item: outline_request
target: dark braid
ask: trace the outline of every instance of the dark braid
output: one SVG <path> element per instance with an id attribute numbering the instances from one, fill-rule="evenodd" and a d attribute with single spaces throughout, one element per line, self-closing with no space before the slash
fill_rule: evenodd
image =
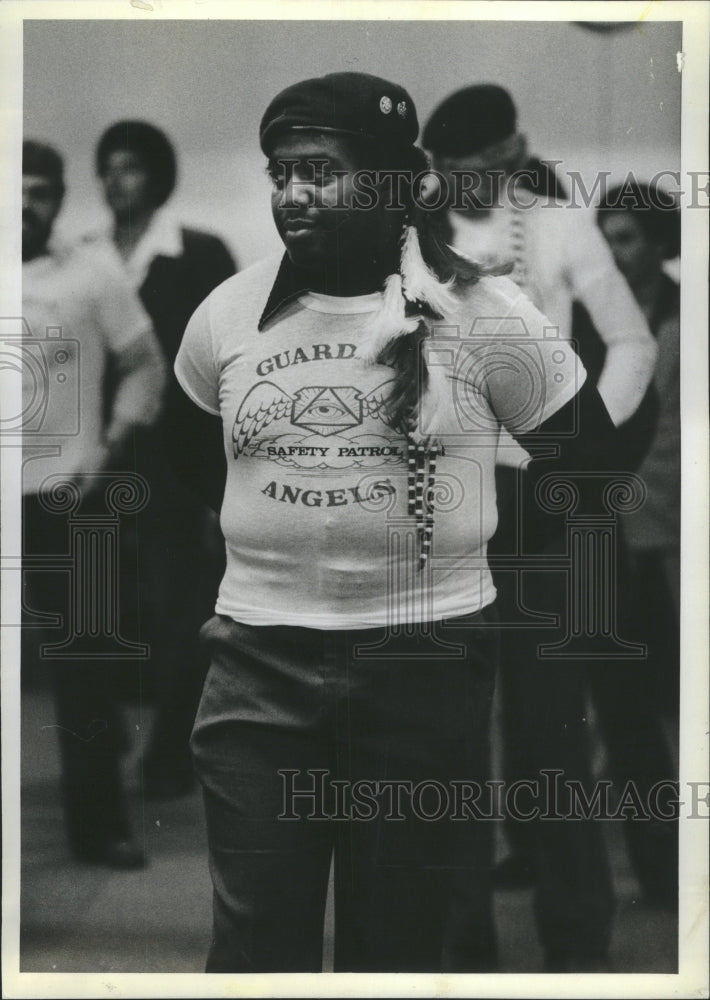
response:
<path id="1" fill-rule="evenodd" d="M 398 432 L 407 436 L 418 419 L 419 401 L 429 382 L 429 372 L 420 346 L 430 331 L 423 318 L 414 332 L 402 335 L 385 349 L 378 359 L 378 363 L 393 367 L 395 373 L 393 386 L 387 404 L 387 416 L 389 424 Z"/>
<path id="2" fill-rule="evenodd" d="M 427 564 L 433 541 L 434 523 L 434 490 L 438 455 L 443 453 L 440 443 L 432 438 L 421 439 L 419 416 L 420 401 L 429 385 L 430 377 L 422 346 L 433 324 L 443 317 L 438 310 L 445 310 L 450 290 L 474 284 L 484 272 L 475 262 L 458 253 L 448 244 L 451 238 L 446 208 L 429 210 L 417 201 L 419 193 L 414 191 L 414 178 L 424 176 L 429 170 L 428 160 L 422 150 L 412 146 L 395 165 L 399 172 L 405 170 L 404 209 L 397 208 L 398 215 L 390 220 L 393 235 L 399 230 L 401 243 L 397 277 L 391 274 L 384 287 L 384 345 L 374 357 L 375 362 L 388 365 L 394 370 L 393 386 L 387 404 L 387 419 L 394 430 L 406 437 L 408 474 L 407 493 L 407 512 L 414 517 L 419 545 L 418 569 L 422 570 Z M 393 163 L 379 160 L 378 169 L 392 169 Z M 391 320 L 392 330 L 386 327 Z"/>

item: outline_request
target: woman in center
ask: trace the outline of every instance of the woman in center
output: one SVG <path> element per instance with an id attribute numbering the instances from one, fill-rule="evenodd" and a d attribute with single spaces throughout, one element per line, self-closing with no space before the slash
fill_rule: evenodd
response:
<path id="1" fill-rule="evenodd" d="M 220 507 L 228 563 L 213 617 L 201 630 L 212 660 L 191 743 L 204 794 L 215 907 L 208 972 L 320 971 L 330 859 L 335 856 L 335 971 L 494 971 L 497 962 L 490 887 L 493 821 L 500 812 L 489 796 L 489 730 L 498 636 L 494 591 L 485 546 L 496 527 L 494 459 L 501 424 L 521 443 L 558 441 L 556 468 L 600 466 L 614 427 L 570 346 L 550 335 L 550 324 L 506 277 L 486 275 L 439 238 L 436 185 L 428 187 L 413 99 L 400 86 L 367 74 L 337 73 L 289 86 L 270 103 L 261 122 L 260 139 L 272 185 L 272 211 L 286 251 L 227 280 L 206 299 L 191 319 L 175 364 L 186 397 L 171 438 L 183 475 Z"/>

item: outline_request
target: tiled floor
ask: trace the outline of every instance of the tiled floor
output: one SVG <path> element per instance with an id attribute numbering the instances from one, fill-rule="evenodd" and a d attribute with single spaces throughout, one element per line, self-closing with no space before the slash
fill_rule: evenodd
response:
<path id="1" fill-rule="evenodd" d="M 58 770 L 51 698 L 41 690 L 33 690 L 23 697 L 23 841 L 21 929 L 21 970 L 28 972 L 201 972 L 209 939 L 211 902 L 200 794 L 162 804 L 142 803 L 133 780 L 132 802 L 135 828 L 144 838 L 150 865 L 141 872 L 121 873 L 73 863 L 65 849 L 57 784 Z M 636 889 L 619 836 L 610 830 L 610 846 L 619 903 L 611 956 L 616 972 L 674 972 L 676 964 L 676 925 L 673 916 L 636 901 Z M 503 972 L 542 972 L 540 950 L 534 935 L 530 891 L 498 893 L 496 903 Z M 150 722 L 134 709 L 130 721 L 136 736 L 136 755 L 126 763 L 128 780 L 135 771 L 141 733 Z M 325 969 L 332 960 L 332 908 L 329 904 L 326 920 Z"/>

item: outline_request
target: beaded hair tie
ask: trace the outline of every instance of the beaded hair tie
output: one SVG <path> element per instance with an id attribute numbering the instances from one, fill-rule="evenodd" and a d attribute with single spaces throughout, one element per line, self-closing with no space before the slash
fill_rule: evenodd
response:
<path id="1" fill-rule="evenodd" d="M 434 519 L 433 493 L 435 484 L 436 464 L 439 448 L 436 442 L 413 440 L 410 435 L 407 440 L 408 486 L 408 514 L 415 517 L 419 544 L 419 556 L 418 569 L 422 570 L 427 563 L 433 538 Z"/>
<path id="2" fill-rule="evenodd" d="M 388 347 L 400 337 L 415 332 L 421 321 L 421 306 L 427 306 L 435 315 L 444 316 L 455 307 L 456 298 L 453 292 L 454 279 L 442 283 L 422 257 L 417 228 L 413 225 L 406 224 L 403 230 L 399 273 L 390 274 L 385 283 L 382 305 L 370 325 L 368 341 L 362 345 L 361 355 L 366 363 L 375 364 Z M 419 541 L 419 571 L 426 565 L 432 546 L 434 523 L 433 494 L 439 445 L 429 437 L 424 438 L 418 431 L 416 413 L 412 418 L 407 436 L 408 496 L 408 514 L 416 518 L 416 528 Z M 407 316 L 407 304 L 416 306 L 419 314 Z"/>
<path id="3" fill-rule="evenodd" d="M 511 207 L 510 220 L 510 247 L 513 259 L 513 270 L 510 277 L 523 291 L 526 286 L 528 276 L 526 258 L 527 254 L 525 224 L 521 211 L 516 207 Z"/>

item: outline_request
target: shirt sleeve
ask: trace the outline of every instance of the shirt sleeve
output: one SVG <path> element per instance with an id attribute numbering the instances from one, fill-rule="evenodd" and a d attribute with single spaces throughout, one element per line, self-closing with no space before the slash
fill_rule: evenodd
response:
<path id="1" fill-rule="evenodd" d="M 176 358 L 174 369 L 177 380 L 184 391 L 194 403 L 207 412 L 216 416 L 220 416 L 219 399 L 219 375 L 215 361 L 209 316 L 211 299 L 207 298 L 198 308 L 189 321 Z"/>
<path id="2" fill-rule="evenodd" d="M 524 294 L 518 293 L 505 316 L 500 319 L 492 339 L 486 346 L 482 363 L 483 387 L 490 406 L 498 421 L 513 435 L 532 431 L 576 395 L 586 379 L 586 371 L 572 346 L 559 336 L 557 327 L 534 307 Z"/>
<path id="3" fill-rule="evenodd" d="M 99 325 L 109 354 L 114 358 L 116 383 L 112 401 L 110 433 L 115 424 L 149 426 L 157 420 L 161 410 L 166 379 L 165 361 L 150 318 L 124 274 L 107 259 L 96 257 L 91 272 L 92 287 Z"/>
<path id="4" fill-rule="evenodd" d="M 93 267 L 94 282 L 93 286 L 100 327 L 104 334 L 109 350 L 113 353 L 120 353 L 152 329 L 152 322 L 128 280 L 121 272 L 102 259 L 100 268 Z M 99 274 L 101 280 L 96 280 Z"/>
<path id="5" fill-rule="evenodd" d="M 566 242 L 566 255 L 568 275 L 573 294 L 585 307 L 606 349 L 605 361 L 598 383 L 599 391 L 617 427 L 631 417 L 639 406 L 652 379 L 657 348 L 644 316 L 623 276 L 617 269 L 610 248 L 596 225 L 573 209 L 567 209 L 568 227 Z"/>

